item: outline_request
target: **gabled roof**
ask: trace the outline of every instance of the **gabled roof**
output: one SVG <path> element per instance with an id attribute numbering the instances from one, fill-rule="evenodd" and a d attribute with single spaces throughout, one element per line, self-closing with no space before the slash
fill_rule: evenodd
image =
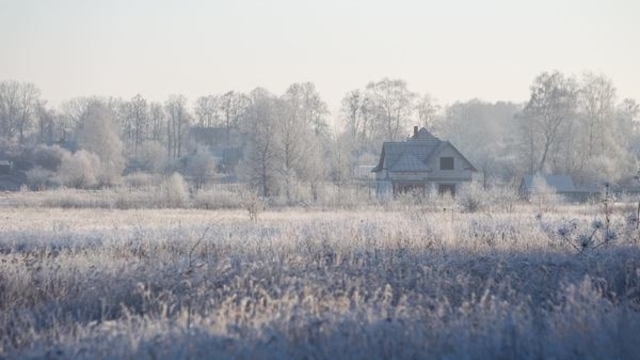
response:
<path id="1" fill-rule="evenodd" d="M 426 164 L 443 149 L 449 146 L 455 150 L 466 162 L 470 164 L 472 171 L 477 171 L 470 161 L 459 152 L 452 144 L 447 141 L 443 141 L 436 137 L 424 128 L 422 128 L 405 141 L 395 142 L 384 142 L 379 162 L 377 166 L 370 171 L 375 172 L 380 172 L 386 165 L 386 169 L 391 172 L 424 172 L 432 170 Z"/>
<path id="2" fill-rule="evenodd" d="M 534 175 L 528 174 L 530 175 L 525 175 L 522 181 L 523 182 L 524 190 L 530 192 L 533 188 L 535 176 L 541 176 L 545 181 L 547 185 L 553 188 L 558 192 L 572 192 L 577 190 L 570 176 L 561 174 L 544 174 Z"/>

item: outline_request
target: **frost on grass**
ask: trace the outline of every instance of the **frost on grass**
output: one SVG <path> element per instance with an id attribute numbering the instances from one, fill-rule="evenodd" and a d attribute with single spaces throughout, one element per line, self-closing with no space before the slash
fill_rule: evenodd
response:
<path id="1" fill-rule="evenodd" d="M 569 206 L 535 219 L 536 208 L 493 214 L 391 209 L 309 213 L 263 211 L 257 224 L 249 220 L 243 211 L 65 209 L 22 208 L 0 208 L 0 214 L 5 220 L 0 226 L 0 357 L 123 358 L 360 358 L 631 358 L 640 351 L 636 336 L 640 330 L 640 250 L 632 240 L 623 237 L 594 251 L 578 253 L 565 242 L 551 239 L 568 217 L 578 225 L 563 235 L 603 229 L 592 213 L 580 213 Z M 611 228 L 626 225 L 613 218 Z"/>

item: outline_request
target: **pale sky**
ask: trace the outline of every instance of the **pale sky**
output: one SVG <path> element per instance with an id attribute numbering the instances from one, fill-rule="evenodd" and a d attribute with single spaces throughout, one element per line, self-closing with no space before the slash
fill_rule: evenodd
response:
<path id="1" fill-rule="evenodd" d="M 620 98 L 630 97 L 640 101 L 640 1 L 636 0 L 489 0 L 485 1 L 463 0 L 422 1 L 340 0 L 309 1 L 305 0 L 168 1 L 138 0 L 0 0 L 0 80 L 32 81 L 41 89 L 43 98 L 55 106 L 63 100 L 79 96 L 100 95 L 130 98 L 140 92 L 146 99 L 164 101 L 169 94 L 183 94 L 193 101 L 200 95 L 217 94 L 232 90 L 247 92 L 260 85 L 279 95 L 293 82 L 313 82 L 333 112 L 337 111 L 344 93 L 385 77 L 405 79 L 412 91 L 431 94 L 443 104 L 472 99 L 526 101 L 532 80 L 542 72 L 556 69 L 565 73 L 578 75 L 587 70 L 605 74 L 614 80 Z"/>

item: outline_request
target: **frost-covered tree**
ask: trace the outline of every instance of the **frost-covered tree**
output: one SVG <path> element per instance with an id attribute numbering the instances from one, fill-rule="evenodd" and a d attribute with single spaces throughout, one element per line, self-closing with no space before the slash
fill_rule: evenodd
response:
<path id="1" fill-rule="evenodd" d="M 420 98 L 416 105 L 416 109 L 419 125 L 425 128 L 429 131 L 433 133 L 438 133 L 438 127 L 441 120 L 441 112 L 442 108 L 437 102 L 435 98 L 428 94 L 426 94 Z"/>
<path id="2" fill-rule="evenodd" d="M 563 140 L 561 136 L 566 126 L 570 124 L 575 116 L 577 108 L 578 93 L 576 80 L 572 77 L 567 77 L 557 71 L 551 73 L 545 72 L 536 77 L 530 88 L 531 94 L 520 119 L 522 123 L 521 129 L 525 146 L 522 147 L 524 158 L 528 161 L 528 172 L 543 171 L 548 164 L 549 157 L 554 147 L 559 145 Z"/>
<path id="3" fill-rule="evenodd" d="M 239 129 L 242 117 L 245 113 L 250 102 L 249 97 L 245 94 L 233 91 L 230 91 L 219 97 L 219 104 L 222 120 L 221 120 L 226 131 L 226 138 L 228 142 L 231 141 L 231 131 Z"/>
<path id="4" fill-rule="evenodd" d="M 16 140 L 20 144 L 24 144 L 27 134 L 34 128 L 40 103 L 40 90 L 33 84 L 14 81 L 2 81 L 0 84 L 0 137 L 6 140 Z"/>
<path id="5" fill-rule="evenodd" d="M 202 96 L 196 99 L 194 110 L 197 125 L 201 127 L 210 128 L 218 125 L 219 121 L 219 116 L 218 112 L 219 100 L 217 96 L 213 95 L 209 95 L 205 96 Z"/>
<path id="6" fill-rule="evenodd" d="M 243 118 L 243 124 L 242 128 L 246 143 L 243 160 L 239 164 L 239 173 L 249 184 L 260 192 L 261 196 L 266 197 L 277 194 L 279 186 L 279 145 L 277 121 L 281 114 L 282 108 L 280 100 L 263 88 L 256 88 L 249 95 L 250 103 Z"/>
<path id="7" fill-rule="evenodd" d="M 163 108 L 163 104 L 156 102 L 152 102 L 149 106 L 149 127 L 150 125 L 149 134 L 149 139 L 158 142 L 166 142 L 166 130 L 165 130 L 167 126 L 166 119 L 167 118 Z"/>
<path id="8" fill-rule="evenodd" d="M 167 150 L 169 157 L 174 159 L 178 158 L 183 154 L 183 150 L 186 145 L 186 139 L 189 128 L 191 116 L 188 111 L 187 106 L 187 98 L 181 95 L 171 95 L 165 103 L 165 109 L 167 125 L 166 127 L 167 133 Z"/>
<path id="9" fill-rule="evenodd" d="M 100 159 L 101 168 L 100 175 L 98 180 L 105 185 L 112 185 L 120 182 L 122 173 L 125 167 L 125 159 L 123 155 L 123 144 L 119 136 L 118 130 L 115 121 L 115 117 L 112 110 L 107 107 L 103 102 L 97 101 L 93 101 L 88 105 L 86 110 L 82 117 L 82 124 L 78 132 L 78 138 L 81 148 L 96 155 Z"/>
<path id="10" fill-rule="evenodd" d="M 370 82 L 366 88 L 370 104 L 368 108 L 372 112 L 378 128 L 382 131 L 382 139 L 389 141 L 398 140 L 402 138 L 404 134 L 403 130 L 410 126 L 410 121 L 414 111 L 414 102 L 416 94 L 408 90 L 407 83 L 403 80 L 385 78 L 376 82 Z"/>
<path id="11" fill-rule="evenodd" d="M 132 155 L 134 159 L 138 158 L 141 146 L 148 137 L 149 129 L 149 107 L 147 102 L 139 93 L 129 101 L 121 101 L 119 105 L 113 104 L 117 109 L 117 114 L 120 120 L 122 138 L 126 146 L 127 151 Z"/>
<path id="12" fill-rule="evenodd" d="M 507 181 L 514 173 L 513 169 L 516 165 L 512 154 L 515 141 L 511 135 L 515 129 L 513 118 L 521 109 L 520 105 L 511 103 L 499 102 L 494 104 L 475 99 L 465 102 L 457 102 L 447 107 L 440 125 L 439 135 L 452 143 L 478 168 L 481 173 L 483 185 L 487 185 L 491 178 L 496 178 Z"/>
<path id="13" fill-rule="evenodd" d="M 287 201 L 292 202 L 292 191 L 299 181 L 309 184 L 313 193 L 317 194 L 318 182 L 324 181 L 323 162 L 318 159 L 323 158 L 323 141 L 327 136 L 327 126 L 324 116 L 328 113 L 326 104 L 320 97 L 312 83 L 291 84 L 281 99 L 282 113 L 276 122 L 278 146 L 279 168 Z"/>
<path id="14" fill-rule="evenodd" d="M 610 138 L 615 131 L 613 126 L 615 111 L 616 89 L 611 80 L 604 75 L 598 75 L 588 72 L 583 75 L 580 87 L 579 106 L 582 114 L 583 126 L 586 131 L 585 138 L 585 145 L 587 158 L 595 157 L 597 153 L 605 152 L 607 146 L 610 142 Z"/>

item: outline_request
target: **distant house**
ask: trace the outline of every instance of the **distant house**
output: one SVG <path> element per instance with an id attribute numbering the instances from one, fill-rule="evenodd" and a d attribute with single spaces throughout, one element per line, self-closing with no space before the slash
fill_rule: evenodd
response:
<path id="1" fill-rule="evenodd" d="M 376 167 L 371 170 L 375 175 L 376 181 L 376 195 L 381 198 L 412 191 L 447 193 L 455 194 L 460 185 L 471 181 L 473 172 L 478 171 L 461 152 L 449 142 L 440 140 L 424 128 L 418 129 L 417 125 L 412 136 L 405 141 L 393 142 L 384 142 L 379 162 Z"/>
<path id="2" fill-rule="evenodd" d="M 573 202 L 583 202 L 595 197 L 599 196 L 600 190 L 596 187 L 576 187 L 570 175 L 562 174 L 528 174 L 523 177 L 519 187 L 519 193 L 523 199 L 529 200 L 536 189 L 536 177 L 543 181 L 551 189 L 558 195 L 562 196 L 565 200 Z"/>
<path id="3" fill-rule="evenodd" d="M 197 144 L 209 146 L 224 146 L 229 144 L 230 140 L 230 132 L 226 128 L 218 127 L 212 127 L 192 126 L 189 131 L 189 140 Z"/>
<path id="4" fill-rule="evenodd" d="M 229 173 L 233 172 L 238 163 L 242 159 L 243 153 L 240 144 L 240 136 L 237 130 L 232 128 L 229 129 L 221 127 L 211 127 L 193 126 L 189 132 L 189 142 L 193 145 L 198 145 L 207 147 L 212 156 L 216 158 L 220 171 L 224 173 Z"/>

